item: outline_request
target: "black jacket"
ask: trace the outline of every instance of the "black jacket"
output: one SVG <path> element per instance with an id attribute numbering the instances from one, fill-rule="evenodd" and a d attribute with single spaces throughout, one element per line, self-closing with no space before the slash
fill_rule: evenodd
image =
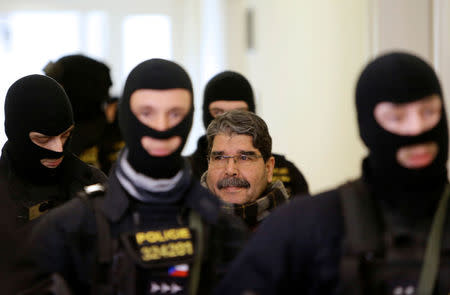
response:
<path id="1" fill-rule="evenodd" d="M 278 154 L 272 154 L 275 159 L 275 166 L 273 174 L 273 181 L 279 180 L 282 181 L 285 188 L 290 196 L 297 196 L 307 194 L 309 193 L 308 185 L 305 178 L 296 166 L 282 155 Z M 194 177 L 200 179 L 204 172 L 208 169 L 207 150 L 207 142 L 206 135 L 202 135 L 198 140 L 196 151 L 188 157 L 191 165 Z"/>
<path id="2" fill-rule="evenodd" d="M 342 212 L 341 195 L 339 190 L 333 190 L 316 195 L 311 198 L 296 199 L 271 214 L 252 237 L 238 257 L 233 263 L 224 279 L 219 285 L 216 294 L 241 294 L 245 291 L 253 291 L 255 295 L 272 294 L 303 294 L 307 295 L 320 294 L 393 294 L 392 290 L 388 293 L 368 292 L 354 293 L 354 289 L 359 282 L 355 279 L 349 289 L 345 289 L 340 277 L 341 262 L 346 233 Z M 449 252 L 450 246 L 450 210 L 447 210 L 447 224 L 444 235 L 443 248 L 447 249 L 446 256 L 441 256 L 441 265 L 438 290 L 435 294 L 447 294 L 450 290 L 450 283 L 448 279 L 450 262 Z M 358 269 L 358 273 L 362 273 L 362 269 Z"/>
<path id="3" fill-rule="evenodd" d="M 36 267 L 25 253 L 28 238 L 35 223 L 39 221 L 44 214 L 55 206 L 60 205 L 74 197 L 85 186 L 97 183 L 106 183 L 107 177 L 99 170 L 89 166 L 72 154 L 66 155 L 63 161 L 60 182 L 56 185 L 46 186 L 32 183 L 18 176 L 15 172 L 8 155 L 7 149 L 3 149 L 2 155 L 0 159 L 0 178 L 1 228 L 2 236 L 4 240 L 0 257 L 0 287 L 4 294 L 14 294 L 24 287 L 29 287 L 39 285 L 40 281 Z M 37 214 L 35 209 L 40 208 L 45 210 Z M 29 216 L 36 217 L 29 223 Z M 30 214 L 31 209 L 34 213 Z"/>
<path id="4" fill-rule="evenodd" d="M 86 164 L 70 153 L 64 157 L 62 164 L 62 168 L 58 183 L 54 185 L 46 185 L 33 183 L 17 175 L 11 162 L 6 148 L 4 148 L 0 160 L 0 195 L 4 198 L 9 198 L 16 205 L 10 210 L 14 210 L 19 225 L 27 223 L 30 220 L 34 220 L 45 213 L 50 209 L 67 201 L 74 197 L 85 186 L 97 183 L 106 183 L 107 179 L 106 175 L 99 170 Z"/>
<path id="5" fill-rule="evenodd" d="M 76 294 L 89 294 L 93 287 L 94 269 L 96 269 L 98 256 L 96 252 L 98 227 L 96 225 L 95 215 L 90 202 L 81 198 L 72 200 L 63 206 L 51 212 L 35 227 L 32 240 L 33 247 L 32 254 L 41 273 L 48 274 L 56 272 L 62 275 Z M 234 257 L 247 237 L 247 230 L 239 220 L 220 213 L 220 205 L 218 200 L 204 189 L 197 181 L 192 180 L 188 190 L 177 207 L 197 212 L 207 226 L 208 238 L 204 243 L 206 250 L 201 271 L 201 278 L 199 286 L 199 294 L 209 294 L 224 270 L 223 266 Z M 133 216 L 137 206 L 145 207 L 162 218 L 151 218 L 154 222 L 162 224 L 146 224 L 146 226 L 163 226 L 165 207 L 160 207 L 156 204 L 141 203 L 132 198 L 122 187 L 114 173 L 111 173 L 106 194 L 100 197 L 100 209 L 108 221 L 112 238 L 116 239 L 123 233 L 134 229 Z"/>

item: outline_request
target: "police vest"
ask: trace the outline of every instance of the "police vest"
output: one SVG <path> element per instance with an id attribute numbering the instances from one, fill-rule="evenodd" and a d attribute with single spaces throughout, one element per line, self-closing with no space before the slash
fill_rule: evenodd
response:
<path id="1" fill-rule="evenodd" d="M 308 186 L 304 177 L 295 165 L 289 161 L 282 155 L 276 154 L 271 154 L 275 159 L 275 166 L 273 170 L 273 175 L 272 177 L 273 181 L 280 180 L 284 185 L 287 191 L 289 196 L 296 196 L 306 194 L 308 193 Z"/>
<path id="2" fill-rule="evenodd" d="M 155 228 L 149 227 L 142 229 L 121 233 L 118 238 L 111 238 L 110 225 L 99 207 L 103 198 L 92 198 L 92 196 L 103 196 L 103 186 L 95 185 L 84 188 L 94 212 L 97 226 L 97 260 L 92 290 L 92 294 L 122 294 L 126 295 L 143 294 L 147 295 L 168 294 L 196 294 L 198 286 L 203 250 L 203 242 L 205 238 L 204 225 L 199 215 L 191 209 L 189 213 L 189 221 L 187 226 L 183 226 L 167 228 Z"/>
<path id="3" fill-rule="evenodd" d="M 41 187 L 33 186 L 26 190 L 25 195 L 26 199 L 21 199 L 19 200 L 13 199 L 16 205 L 18 214 L 17 219 L 20 224 L 23 224 L 32 221 L 45 214 L 49 212 L 49 210 L 59 205 L 63 204 L 66 200 L 61 197 L 64 195 L 57 185 L 52 185 L 50 186 L 45 186 Z"/>
<path id="4" fill-rule="evenodd" d="M 382 230 L 380 218 L 376 210 L 376 206 L 363 181 L 359 179 L 348 183 L 339 188 L 346 232 L 340 266 L 341 284 L 341 293 L 353 295 L 365 294 L 422 295 L 417 292 L 419 279 L 424 262 L 425 247 L 427 243 L 427 237 L 416 234 L 402 236 L 393 234 L 390 230 Z M 450 218 L 447 212 L 440 248 L 440 258 L 437 277 L 434 283 L 433 292 L 427 294 L 450 294 Z M 446 207 L 446 212 L 450 211 Z"/>
<path id="5" fill-rule="evenodd" d="M 78 156 L 80 160 L 81 160 L 87 164 L 91 165 L 99 169 L 101 168 L 100 165 L 98 153 L 99 153 L 99 149 L 97 145 L 95 145 L 82 151 L 80 155 Z"/>

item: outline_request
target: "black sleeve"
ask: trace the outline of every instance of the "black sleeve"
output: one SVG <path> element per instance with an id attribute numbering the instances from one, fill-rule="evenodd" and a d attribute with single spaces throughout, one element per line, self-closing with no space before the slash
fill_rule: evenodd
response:
<path id="1" fill-rule="evenodd" d="M 67 188 L 71 195 L 83 189 L 83 187 L 88 185 L 100 183 L 102 184 L 106 184 L 108 177 L 99 169 L 91 165 L 85 163 L 73 154 L 69 154 L 64 161 L 66 161 L 64 167 L 64 183 L 63 185 Z"/>
<path id="2" fill-rule="evenodd" d="M 74 198 L 62 206 L 54 209 L 44 216 L 35 226 L 31 235 L 30 242 L 30 255 L 38 270 L 42 276 L 48 276 L 54 273 L 58 273 L 72 286 L 82 285 L 80 281 L 80 274 L 90 276 L 86 271 L 87 267 L 92 261 L 95 249 L 91 243 L 95 242 L 93 238 L 95 231 L 95 218 L 92 211 L 85 200 L 78 198 Z M 86 238 L 90 235 L 90 239 Z"/>
<path id="3" fill-rule="evenodd" d="M 217 223 L 210 227 L 207 237 L 207 251 L 204 264 L 202 268 L 201 282 L 200 283 L 199 294 L 211 294 L 211 291 L 216 284 L 222 279 L 231 263 L 237 256 L 247 241 L 250 233 L 247 227 L 241 219 L 227 214 L 221 214 Z"/>
<path id="4" fill-rule="evenodd" d="M 16 294 L 20 291 L 31 286 L 35 283 L 38 276 L 35 268 L 31 260 L 26 254 L 26 245 L 28 245 L 27 239 L 31 231 L 31 223 L 20 226 L 17 224 L 15 207 L 7 193 L 0 194 L 0 235 L 1 239 L 0 248 L 0 289 L 2 294 Z"/>
<path id="5" fill-rule="evenodd" d="M 279 211 L 275 211 L 259 227 L 236 259 L 231 265 L 227 273 L 216 289 L 216 295 L 235 294 L 255 294 L 259 295 L 264 294 L 287 294 L 280 291 L 278 287 L 287 276 L 289 263 L 287 258 L 290 256 L 289 250 L 291 242 L 291 227 L 286 227 L 289 223 L 288 219 L 275 216 Z"/>
<path id="6" fill-rule="evenodd" d="M 221 261 L 223 268 L 219 271 L 219 275 L 223 275 L 231 262 L 239 253 L 249 238 L 250 234 L 248 227 L 244 223 L 242 219 L 228 214 L 221 214 L 218 224 L 215 228 L 212 237 L 213 243 L 217 244 L 212 248 L 216 249 L 221 249 L 220 253 Z"/>
<path id="7" fill-rule="evenodd" d="M 107 183 L 108 179 L 107 175 L 102 171 L 92 166 L 89 166 L 90 169 L 92 173 L 91 181 L 93 184 L 98 183 L 104 184 Z"/>

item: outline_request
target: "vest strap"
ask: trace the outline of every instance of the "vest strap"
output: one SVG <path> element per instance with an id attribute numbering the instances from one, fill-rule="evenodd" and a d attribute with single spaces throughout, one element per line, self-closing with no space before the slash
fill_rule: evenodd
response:
<path id="1" fill-rule="evenodd" d="M 365 185 L 361 179 L 346 183 L 339 188 L 341 199 L 341 203 L 345 225 L 347 249 L 352 253 L 356 253 L 360 254 L 368 252 L 373 252 L 381 248 L 382 244 L 382 227 L 379 217 L 374 209 L 376 206 L 374 201 L 371 197 Z"/>
<path id="2" fill-rule="evenodd" d="M 444 229 L 444 225 L 446 218 L 447 209 L 450 192 L 450 188 L 448 184 L 439 202 L 438 208 L 434 216 L 432 225 L 428 239 L 425 252 L 423 265 L 421 271 L 418 287 L 418 295 L 431 295 L 434 289 L 438 272 L 442 241 L 442 237 Z"/>
<path id="3" fill-rule="evenodd" d="M 346 237 L 343 244 L 343 250 L 340 263 L 340 270 L 341 286 L 346 293 L 351 295 L 355 294 L 364 294 L 364 285 L 360 275 L 361 270 L 360 268 L 362 260 L 368 255 L 372 255 L 382 248 L 382 239 L 381 224 L 379 218 L 376 214 L 374 201 L 370 197 L 369 192 L 360 178 L 346 183 L 338 188 L 340 196 L 346 234 Z"/>
<path id="4" fill-rule="evenodd" d="M 198 287 L 199 285 L 200 277 L 202 262 L 204 254 L 204 248 L 205 234 L 204 229 L 203 222 L 200 215 L 196 212 L 194 210 L 190 210 L 189 217 L 189 224 L 191 228 L 195 230 L 196 234 L 196 238 L 197 250 L 194 259 L 192 268 L 192 272 L 190 273 L 189 290 L 189 294 L 193 295 L 197 294 Z"/>
<path id="5" fill-rule="evenodd" d="M 98 261 L 101 264 L 106 264 L 112 262 L 112 242 L 110 230 L 110 226 L 106 218 L 103 214 L 100 208 L 102 198 L 93 198 L 93 203 L 96 221 L 98 237 L 97 239 Z"/>

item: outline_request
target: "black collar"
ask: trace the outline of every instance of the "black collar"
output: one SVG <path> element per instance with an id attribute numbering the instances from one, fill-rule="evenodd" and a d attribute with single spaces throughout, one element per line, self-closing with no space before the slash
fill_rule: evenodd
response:
<path id="1" fill-rule="evenodd" d="M 219 216 L 221 203 L 219 199 L 214 196 L 201 186 L 199 182 L 193 179 L 182 201 L 182 206 L 194 210 L 202 216 L 209 223 L 215 223 Z M 120 220 L 127 210 L 130 205 L 130 199 L 131 197 L 120 184 L 115 174 L 115 170 L 113 170 L 108 181 L 108 187 L 101 208 L 107 218 L 112 222 L 116 222 Z"/>

